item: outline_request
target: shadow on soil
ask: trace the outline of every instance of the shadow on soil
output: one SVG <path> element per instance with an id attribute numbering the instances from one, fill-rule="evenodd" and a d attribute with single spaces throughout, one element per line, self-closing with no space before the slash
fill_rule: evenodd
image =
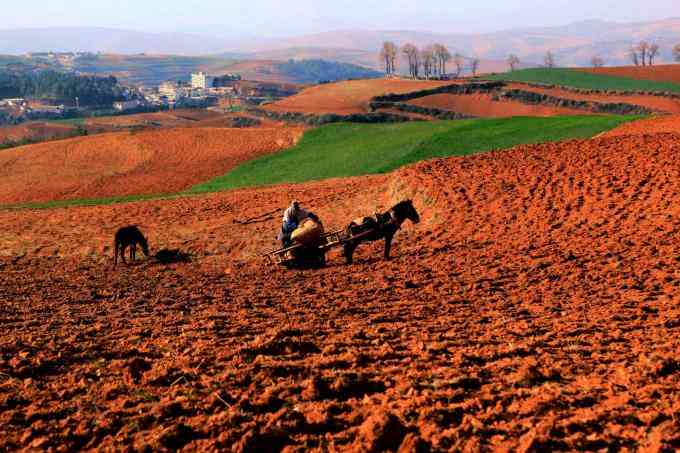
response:
<path id="1" fill-rule="evenodd" d="M 163 265 L 179 263 L 186 263 L 191 262 L 191 255 L 182 251 L 178 249 L 162 249 L 155 254 L 153 258 L 155 259 L 157 263 Z"/>

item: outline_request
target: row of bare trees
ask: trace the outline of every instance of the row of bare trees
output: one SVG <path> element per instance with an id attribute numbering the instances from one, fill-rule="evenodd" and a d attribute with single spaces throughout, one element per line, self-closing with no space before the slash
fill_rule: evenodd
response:
<path id="1" fill-rule="evenodd" d="M 652 66 L 654 63 L 654 59 L 660 54 L 660 47 L 655 43 L 650 43 L 646 41 L 642 41 L 639 43 L 631 47 L 629 54 L 632 61 L 636 66 Z"/>
<path id="2" fill-rule="evenodd" d="M 506 61 L 511 71 L 515 71 L 519 66 L 521 62 L 519 57 L 515 54 L 511 54 L 507 57 Z M 548 68 L 552 68 L 556 67 L 556 59 L 554 55 L 551 51 L 547 51 L 544 57 L 544 66 Z"/>
<path id="3" fill-rule="evenodd" d="M 404 56 L 409 68 L 409 75 L 413 78 L 420 78 L 421 76 L 426 78 L 437 77 L 441 77 L 447 74 L 447 66 L 451 61 L 455 67 L 455 76 L 459 77 L 465 68 L 466 60 L 460 53 L 451 54 L 447 47 L 442 44 L 433 44 L 421 49 L 410 43 L 404 44 L 400 49 L 394 42 L 385 41 L 380 53 L 380 57 L 386 72 L 388 76 L 396 74 L 397 70 L 397 61 L 400 53 Z M 479 69 L 480 61 L 477 57 L 469 59 L 469 69 L 475 76 Z"/>
<path id="4" fill-rule="evenodd" d="M 680 62 L 680 44 L 677 45 L 673 47 L 673 57 L 676 62 Z"/>
<path id="5" fill-rule="evenodd" d="M 654 43 L 650 44 L 644 41 L 635 46 L 631 47 L 630 54 L 635 65 L 649 66 L 653 65 L 655 59 L 659 54 L 660 50 L 659 46 Z M 556 68 L 556 58 L 552 51 L 547 51 L 544 57 L 543 63 L 545 68 Z M 506 61 L 511 71 L 516 70 L 520 63 L 520 58 L 513 54 L 511 54 L 507 57 Z M 605 60 L 601 57 L 595 54 L 590 61 L 590 66 L 597 68 L 605 66 Z M 674 48 L 674 57 L 676 61 L 680 62 L 680 44 Z"/>
<path id="6" fill-rule="evenodd" d="M 383 63 L 387 75 L 392 75 L 396 73 L 396 64 L 398 52 L 397 46 L 392 42 L 384 42 L 380 53 L 380 57 Z"/>
<path id="7" fill-rule="evenodd" d="M 420 50 L 413 44 L 406 44 L 400 49 L 392 42 L 385 42 L 381 51 L 381 57 L 387 74 L 392 75 L 396 73 L 396 63 L 400 50 L 408 62 L 410 77 L 417 78 L 421 76 L 428 78 L 445 75 L 448 62 L 452 61 L 456 69 L 454 76 L 459 77 L 465 68 L 465 59 L 459 52 L 452 55 L 443 44 L 434 44 Z M 652 66 L 660 51 L 659 44 L 642 41 L 636 45 L 632 46 L 629 52 L 632 62 L 637 66 Z M 515 71 L 521 63 L 519 58 L 516 54 L 511 54 L 505 59 L 511 71 Z M 556 68 L 556 56 L 549 50 L 544 57 L 544 68 Z M 469 68 L 472 74 L 476 76 L 479 68 L 480 60 L 476 57 L 469 59 Z M 596 54 L 590 61 L 591 66 L 596 68 L 605 66 L 605 60 Z M 673 56 L 676 62 L 680 62 L 680 43 L 673 48 Z"/>

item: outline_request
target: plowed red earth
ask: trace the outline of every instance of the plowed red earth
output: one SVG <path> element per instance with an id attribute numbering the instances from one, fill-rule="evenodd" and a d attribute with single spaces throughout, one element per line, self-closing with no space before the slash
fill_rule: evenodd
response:
<path id="1" fill-rule="evenodd" d="M 220 194 L 206 197 L 45 211 L 0 212 L 0 381 L 0 450 L 33 449 L 64 451 L 91 448 L 106 450 L 363 451 L 462 451 L 636 450 L 671 451 L 680 448 L 680 270 L 680 170 L 678 134 L 658 134 L 529 146 L 472 157 L 425 162 L 390 175 Z M 410 195 L 422 214 L 422 223 L 399 232 L 392 262 L 379 259 L 379 246 L 361 248 L 355 264 L 347 267 L 335 253 L 328 268 L 316 271 L 287 271 L 266 266 L 255 256 L 273 246 L 281 208 L 294 196 L 313 208 L 331 229 Z M 152 261 L 112 270 L 108 242 L 117 226 L 137 222 L 150 237 L 152 249 L 178 248 L 193 255 L 193 262 L 163 266 Z"/>
<path id="2" fill-rule="evenodd" d="M 183 109 L 166 112 L 159 112 L 116 116 L 92 118 L 86 121 L 89 130 L 94 131 L 101 129 L 108 131 L 114 131 L 121 128 L 139 127 L 150 128 L 206 127 L 229 127 L 230 123 L 234 116 L 247 116 L 247 114 L 241 113 L 233 114 L 229 113 L 225 114 L 207 110 L 196 110 Z M 264 125 L 271 126 L 276 125 L 275 122 L 259 118 L 257 119 Z"/>
<path id="3" fill-rule="evenodd" d="M 418 81 L 399 79 L 375 79 L 371 80 L 360 80 L 318 85 L 304 90 L 300 93 L 268 105 L 267 110 L 286 112 L 297 112 L 313 114 L 321 114 L 328 113 L 345 114 L 364 113 L 368 111 L 368 105 L 373 97 L 389 93 L 400 94 L 452 84 L 454 82 L 428 81 Z"/>
<path id="4" fill-rule="evenodd" d="M 644 135 L 648 135 L 662 133 L 668 133 L 672 132 L 680 134 L 680 116 L 676 115 L 672 116 L 665 116 L 649 118 L 623 124 L 613 129 L 602 134 L 602 136 Z"/>
<path id="5" fill-rule="evenodd" d="M 680 65 L 656 65 L 641 67 L 636 66 L 614 67 L 592 68 L 581 68 L 580 71 L 612 76 L 630 78 L 638 80 L 644 80 L 666 82 L 680 83 Z"/>
<path id="6" fill-rule="evenodd" d="M 674 114 L 680 114 L 680 100 L 657 96 L 631 95 L 614 95 L 602 93 L 600 94 L 584 94 L 562 89 L 552 89 L 531 87 L 527 85 L 514 83 L 509 85 L 509 87 L 556 97 L 566 99 L 570 99 L 580 101 L 590 101 L 602 103 L 623 103 L 636 105 L 646 107 L 655 111 Z"/>
<path id="7" fill-rule="evenodd" d="M 96 198 L 144 194 L 155 194 L 176 192 L 225 173 L 239 164 L 259 156 L 290 147 L 301 137 L 302 128 L 252 129 L 189 128 L 132 133 L 111 133 L 9 149 L 0 153 L 0 204 L 11 204 L 59 200 Z"/>
<path id="8" fill-rule="evenodd" d="M 536 116 L 540 117 L 560 115 L 581 115 L 589 113 L 582 110 L 536 105 L 529 105 L 514 101 L 496 101 L 492 99 L 492 95 L 486 94 L 459 95 L 447 94 L 438 94 L 409 101 L 410 104 L 426 107 L 432 107 L 478 117 L 491 117 Z"/>
<path id="9" fill-rule="evenodd" d="M 0 127 L 0 144 L 6 142 L 16 142 L 25 139 L 38 141 L 39 140 L 48 140 L 62 138 L 67 136 L 73 132 L 74 127 L 70 125 L 44 122 L 33 122 L 12 126 L 8 126 Z"/>
<path id="10" fill-rule="evenodd" d="M 187 127 L 196 124 L 197 122 L 215 120 L 224 116 L 218 113 L 202 109 L 181 109 L 179 110 L 136 114 L 94 118 L 86 119 L 85 125 L 92 127 L 120 127 L 143 126 L 180 127 Z"/>

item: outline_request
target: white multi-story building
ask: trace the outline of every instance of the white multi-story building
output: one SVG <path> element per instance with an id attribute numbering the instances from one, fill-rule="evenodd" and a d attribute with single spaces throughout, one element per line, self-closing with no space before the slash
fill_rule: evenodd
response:
<path id="1" fill-rule="evenodd" d="M 196 73 L 191 73 L 191 87 L 194 89 L 208 89 L 213 87 L 214 77 L 209 76 L 203 72 Z"/>
<path id="2" fill-rule="evenodd" d="M 143 104 L 138 100 L 131 100 L 127 101 L 114 102 L 112 107 L 116 110 L 121 112 L 135 109 L 141 106 Z"/>
<path id="3" fill-rule="evenodd" d="M 174 82 L 164 82 L 159 85 L 158 91 L 160 96 L 166 97 L 170 101 L 175 101 L 178 96 L 178 85 Z"/>

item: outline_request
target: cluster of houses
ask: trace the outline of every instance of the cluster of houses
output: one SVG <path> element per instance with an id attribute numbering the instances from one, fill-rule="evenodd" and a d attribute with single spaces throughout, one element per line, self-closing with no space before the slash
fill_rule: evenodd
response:
<path id="1" fill-rule="evenodd" d="M 93 54 L 86 52 L 30 52 L 25 54 L 26 58 L 39 62 L 42 62 L 52 64 L 56 64 L 66 69 L 73 69 L 76 60 L 81 57 L 92 56 Z"/>
<path id="2" fill-rule="evenodd" d="M 231 103 L 242 103 L 257 104 L 269 100 L 289 96 L 297 93 L 298 89 L 294 87 L 273 83 L 245 81 L 237 74 L 227 74 L 216 78 L 203 72 L 191 73 L 190 82 L 174 81 L 167 81 L 154 88 L 145 88 L 141 90 L 144 102 L 149 106 L 173 108 L 186 107 L 197 108 L 202 107 L 206 108 L 220 104 L 222 100 L 228 99 Z M 122 111 L 138 108 L 138 105 L 131 101 L 127 103 L 117 103 L 115 108 Z"/>
<path id="3" fill-rule="evenodd" d="M 38 119 L 57 119 L 76 114 L 79 109 L 63 105 L 50 105 L 34 102 L 30 102 L 22 98 L 10 98 L 8 99 L 0 99 L 0 116 L 4 121 L 2 122 L 17 123 L 25 120 Z"/>
<path id="4" fill-rule="evenodd" d="M 192 73 L 188 82 L 178 81 L 168 81 L 151 88 L 129 88 L 124 91 L 124 99 L 113 103 L 111 109 L 120 114 L 163 109 L 186 108 L 222 108 L 228 105 L 230 109 L 235 105 L 244 104 L 256 104 L 296 94 L 298 90 L 296 86 L 242 80 L 240 75 L 230 74 L 214 77 L 202 72 Z M 0 99 L 0 123 L 18 123 L 26 120 L 41 119 L 57 119 L 87 114 L 90 109 L 81 107 L 75 99 L 75 107 L 60 105 L 47 105 L 43 103 L 21 99 Z M 76 58 L 81 54 L 73 53 L 42 53 L 31 54 L 32 58 L 59 59 Z"/>
<path id="5" fill-rule="evenodd" d="M 203 72 L 191 73 L 190 82 L 174 81 L 167 81 L 154 88 L 145 88 L 141 90 L 145 103 L 150 106 L 175 108 L 184 107 L 210 107 L 218 104 L 220 99 L 227 98 L 232 98 L 236 96 L 236 91 L 232 82 L 241 81 L 240 76 L 231 74 L 219 77 L 213 77 Z M 134 108 L 131 103 L 129 108 Z"/>

